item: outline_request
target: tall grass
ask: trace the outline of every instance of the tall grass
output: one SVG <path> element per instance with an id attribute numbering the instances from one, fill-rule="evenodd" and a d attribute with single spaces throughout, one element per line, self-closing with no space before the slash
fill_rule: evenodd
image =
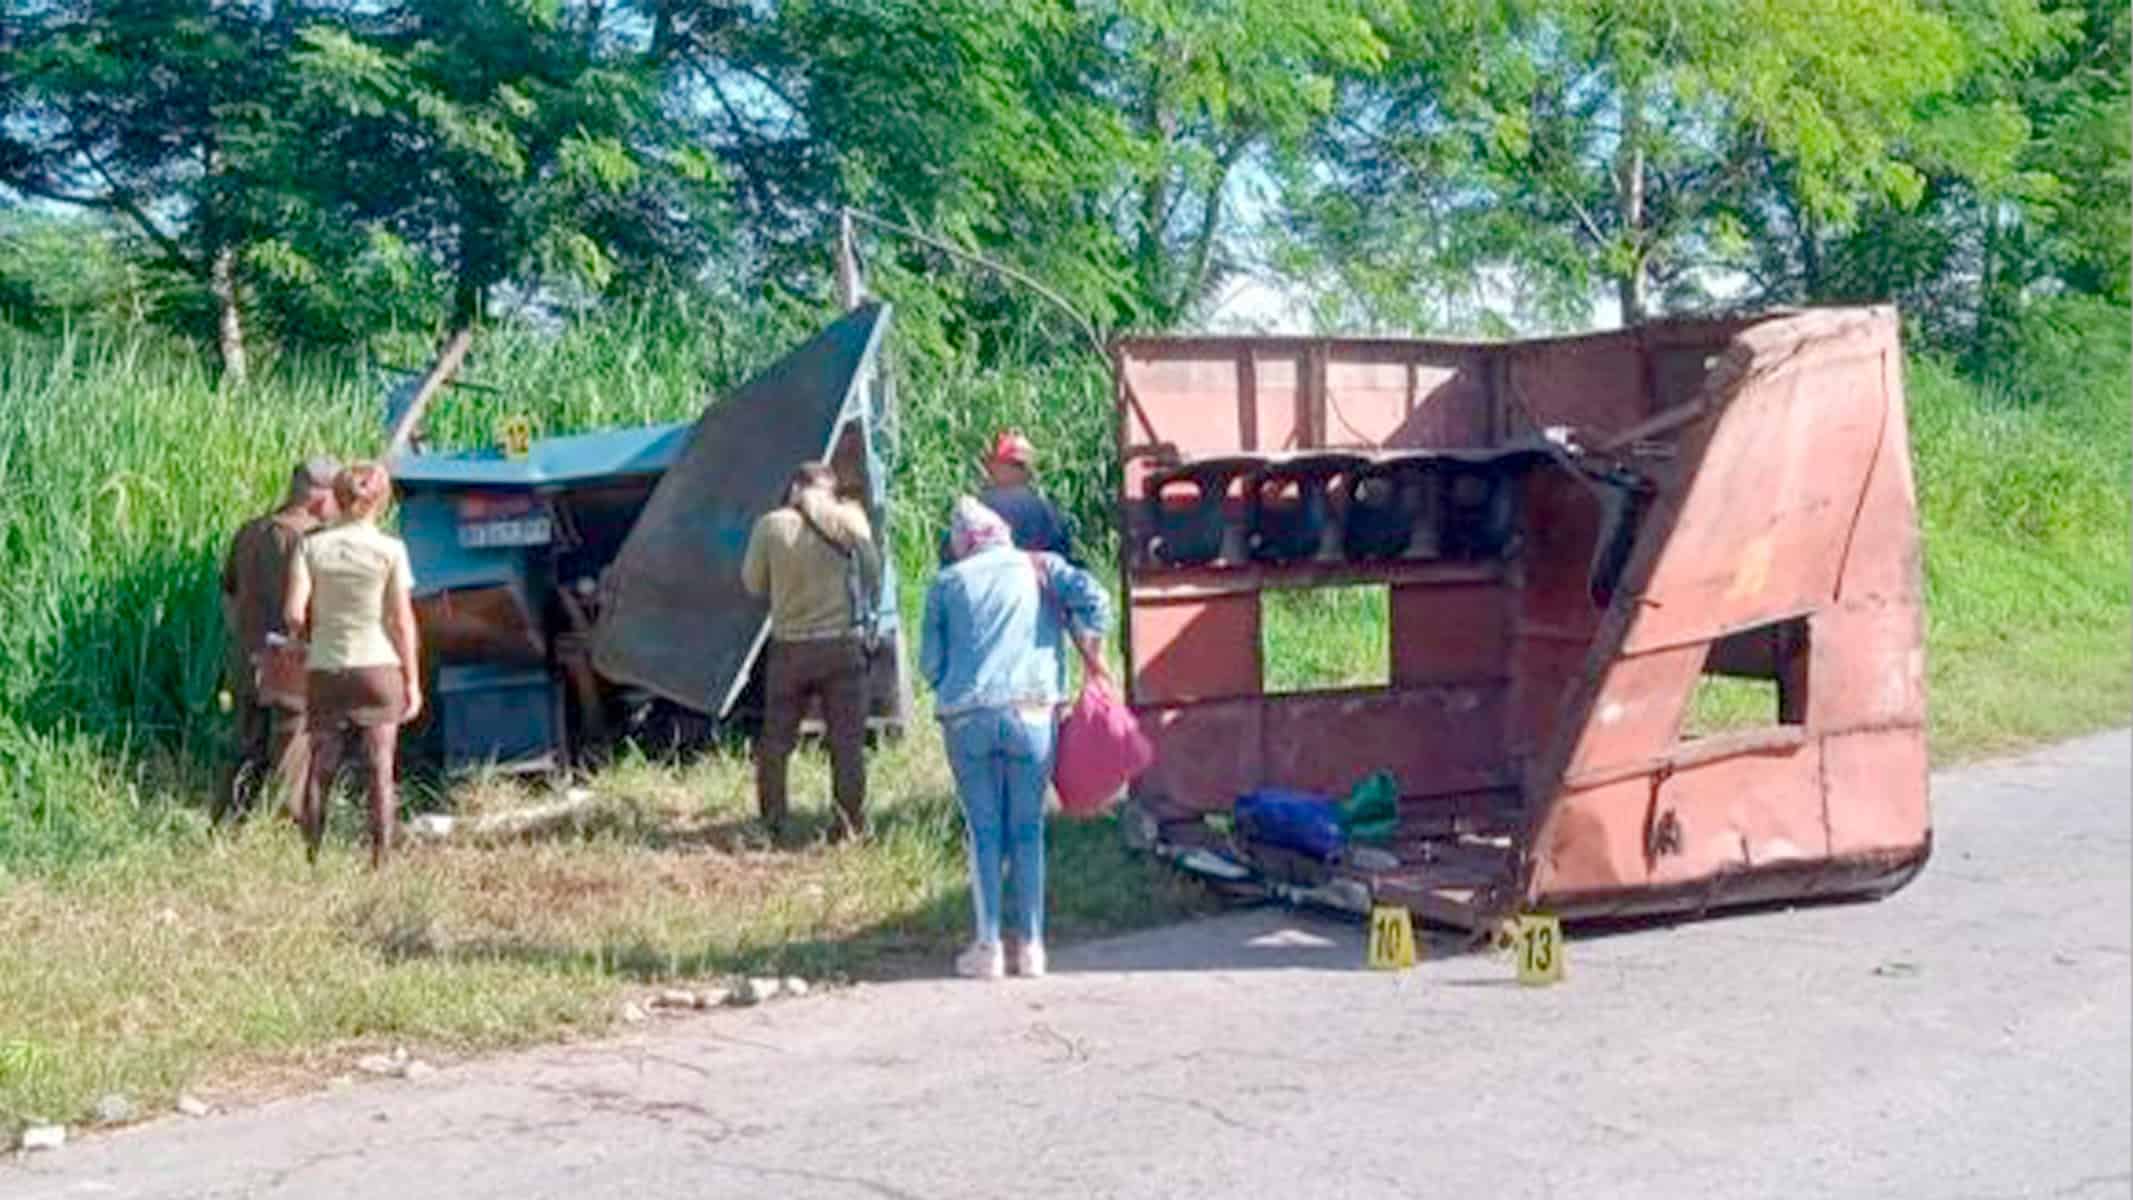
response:
<path id="1" fill-rule="evenodd" d="M 0 612 L 0 856 L 0 860 L 71 856 L 105 846 L 137 827 L 162 828 L 170 814 L 157 798 L 197 780 L 199 764 L 213 760 L 224 724 L 215 704 L 222 657 L 218 593 L 219 553 L 236 517 L 262 508 L 284 483 L 290 465 L 306 454 L 357 446 L 365 391 L 353 374 L 313 366 L 287 372 L 241 396 L 220 394 L 196 357 L 147 338 L 31 338 L 0 334 Z"/>
<path id="2" fill-rule="evenodd" d="M 2133 449 L 2133 345 L 2124 311 L 2079 302 L 2039 309 L 2025 329 L 2025 353 L 1982 382 L 1965 379 L 1943 362 L 1915 362 L 1907 376 L 1927 577 L 1929 696 L 1937 745 L 1981 753 L 2133 716 L 2133 517 L 2129 517 L 2127 472 Z"/>
<path id="3" fill-rule="evenodd" d="M 36 336 L 0 330 L 0 663 L 0 864 L 90 859 L 142 834 L 194 828 L 189 809 L 168 799 L 198 794 L 227 730 L 216 701 L 222 658 L 215 572 L 230 529 L 274 498 L 288 463 L 317 450 L 358 456 L 378 446 L 387 376 L 346 360 L 284 360 L 240 394 L 221 393 L 199 355 L 146 334 Z M 1913 362 L 1908 383 L 1928 576 L 1935 728 L 1944 746 L 1985 749 L 2081 727 L 2133 707 L 2128 666 L 2128 333 L 2119 309 L 2041 307 L 2022 358 L 1982 383 L 1931 359 Z M 510 325 L 485 339 L 465 378 L 436 408 L 432 427 L 441 446 L 485 445 L 501 414 L 528 413 L 550 434 L 687 417 L 810 334 L 825 314 L 656 297 L 549 335 Z M 981 483 L 976 459 L 996 429 L 1019 426 L 1039 444 L 1044 485 L 1077 520 L 1095 558 L 1109 557 L 1112 403 L 1102 366 L 1092 362 L 984 369 L 921 332 L 892 344 L 900 410 L 888 451 L 899 497 L 894 534 L 908 594 L 929 566 L 949 501 Z M 1383 614 L 1306 596 L 1277 600 L 1270 630 L 1299 651 L 1297 670 L 1328 679 L 1363 678 L 1383 637 Z"/>

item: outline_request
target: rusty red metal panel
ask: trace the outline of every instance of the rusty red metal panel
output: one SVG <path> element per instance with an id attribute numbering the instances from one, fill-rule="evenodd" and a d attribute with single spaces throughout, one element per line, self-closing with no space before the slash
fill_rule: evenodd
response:
<path id="1" fill-rule="evenodd" d="M 1559 633 L 1591 634 L 1597 630 L 1603 610 L 1595 605 L 1589 588 L 1595 548 L 1603 523 L 1600 502 L 1592 488 L 1560 469 L 1552 468 L 1529 475 L 1524 482 L 1519 602 L 1519 624 Z"/>
<path id="2" fill-rule="evenodd" d="M 1183 348 L 1157 343 L 1128 357 L 1122 368 L 1126 384 L 1140 397 L 1155 426 L 1156 440 L 1187 456 L 1244 451 L 1273 452 L 1297 449 L 1302 444 L 1297 417 L 1302 361 L 1301 350 L 1260 349 L 1238 342 L 1220 346 L 1199 343 Z M 1146 430 L 1131 429 L 1126 445 L 1138 444 L 1146 438 Z"/>
<path id="3" fill-rule="evenodd" d="M 1259 601 L 1253 593 L 1201 599 L 1135 603 L 1129 606 L 1134 665 L 1133 692 L 1137 703 L 1152 704 L 1255 696 L 1261 691 Z"/>
<path id="4" fill-rule="evenodd" d="M 1729 874 L 1825 860 L 1831 847 L 1819 804 L 1821 748 L 1811 741 L 1764 753 L 1748 753 L 1690 765 L 1676 771 L 1635 775 L 1566 794 L 1544 839 L 1535 874 L 1535 902 L 1552 908 L 1591 902 L 1588 898 L 1640 888 L 1668 888 Z"/>
<path id="5" fill-rule="evenodd" d="M 1614 893 L 1644 887 L 1650 880 L 1650 867 L 1645 854 L 1643 831 L 1652 811 L 1652 781 L 1646 777 L 1636 777 L 1586 789 L 1564 792 L 1556 798 L 1553 818 L 1542 830 L 1533 859 L 1531 890 L 1537 900 L 1550 903 L 1565 895 Z"/>
<path id="6" fill-rule="evenodd" d="M 1704 662 L 1705 648 L 1699 645 L 1632 658 L 1618 658 L 1607 664 L 1569 760 L 1568 778 L 1572 780 L 1653 758 L 1674 742 L 1688 698 Z"/>
<path id="7" fill-rule="evenodd" d="M 1925 802 L 1922 633 L 1918 623 L 1915 525 L 1892 312 L 1811 313 L 1747 328 L 1725 352 L 1699 399 L 1707 411 L 1679 430 L 1679 471 L 1660 477 L 1660 491 L 1594 653 L 1609 662 L 1595 679 L 1578 686 L 1548 747 L 1527 778 L 1539 804 L 1530 835 L 1548 852 L 1531 857 L 1525 897 L 1582 912 L 1662 911 L 1706 906 L 1723 893 L 1739 899 L 1897 885 L 1922 863 L 1929 841 Z M 1791 617 L 1806 617 L 1811 634 L 1804 725 L 1728 735 L 1754 752 L 1712 759 L 1728 739 L 1678 742 L 1660 715 L 1685 703 L 1708 645 L 1730 633 Z M 1691 811 L 1675 812 L 1683 850 L 1653 858 L 1654 874 L 1638 884 L 1622 865 L 1625 846 L 1645 844 L 1666 800 L 1677 797 L 1707 814 L 1708 834 L 1697 834 Z M 1648 796 L 1642 817 L 1627 798 L 1641 786 Z M 1880 757 L 1855 748 L 1861 738 L 1875 739 Z M 1862 724 L 1880 733 L 1845 733 Z"/>
<path id="8" fill-rule="evenodd" d="M 1260 785 L 1265 776 L 1262 757 L 1262 702 L 1251 699 L 1204 703 L 1172 708 L 1145 708 L 1140 712 L 1143 728 L 1160 749 L 1156 764 L 1135 785 L 1136 796 L 1161 815 L 1174 816 L 1224 808 L 1238 795 Z"/>
<path id="9" fill-rule="evenodd" d="M 1483 584 L 1461 585 L 1408 584 L 1390 589 L 1391 681 L 1396 685 L 1502 680 L 1507 674 L 1507 630 L 1509 597 L 1502 586 Z"/>
<path id="10" fill-rule="evenodd" d="M 1808 721 L 1818 730 L 1832 733 L 1859 728 L 1902 728 L 1923 731 L 1926 681 L 1920 608 L 1913 601 L 1866 598 L 1834 605 L 1811 618 L 1808 674 Z"/>
<path id="11" fill-rule="evenodd" d="M 1780 862 L 1821 859 L 1828 854 L 1828 834 L 1821 809 L 1820 746 L 1812 742 L 1766 754 L 1751 754 L 1685 767 L 1659 780 L 1655 809 L 1647 825 L 1646 844 L 1653 848 L 1651 880 L 1658 885 L 1705 878 L 1720 871 L 1754 868 Z"/>
<path id="12" fill-rule="evenodd" d="M 1522 758 L 1533 754 L 1551 728 L 1573 682 L 1586 670 L 1588 657 L 1603 615 L 1590 592 L 1591 573 L 1601 528 L 1601 506 L 1592 489 L 1561 470 L 1550 469 L 1526 478 L 1518 587 L 1511 596 L 1515 611 L 1509 639 L 1509 665 L 1513 686 L 1507 742 L 1511 753 Z"/>
<path id="13" fill-rule="evenodd" d="M 1877 358 L 1862 372 L 1857 361 L 1838 359 L 1794 364 L 1746 383 L 1713 427 L 1684 494 L 1654 514 L 1672 527 L 1645 590 L 1666 602 L 1644 608 L 1624 643 L 1627 652 L 1692 641 L 1810 611 L 1831 599 L 1888 405 L 1884 402 Z"/>
<path id="14" fill-rule="evenodd" d="M 1387 347 L 1379 343 L 1356 345 L 1336 343 L 1328 350 L 1327 385 L 1328 403 L 1327 445 L 1346 448 L 1480 448 L 1489 445 L 1491 417 L 1485 372 L 1487 359 L 1476 351 L 1416 347 Z"/>
<path id="15" fill-rule="evenodd" d="M 1554 637 L 1528 632 L 1512 638 L 1512 681 L 1507 713 L 1506 743 L 1509 756 L 1525 761 L 1536 754 L 1557 727 L 1567 704 L 1586 671 L 1591 651 L 1591 637 Z"/>
<path id="16" fill-rule="evenodd" d="M 1519 873 L 1487 903 L 1546 903 L 1568 916 L 1692 911 L 1777 897 L 1886 892 L 1914 875 L 1928 854 L 1921 601 L 1915 509 L 1894 312 L 1870 308 L 1651 325 L 1633 331 L 1505 346 L 1304 339 L 1169 339 L 1121 344 L 1118 361 L 1159 436 L 1149 439 L 1122 405 L 1122 441 L 1131 449 L 1167 438 L 1203 457 L 1266 446 L 1270 428 L 1351 447 L 1497 445 L 1545 426 L 1571 426 L 1577 443 L 1639 476 L 1638 505 L 1552 465 L 1528 466 L 1513 551 L 1445 575 L 1444 563 L 1189 569 L 1132 561 L 1134 669 L 1167 698 L 1243 687 L 1242 659 L 1190 648 L 1257 639 L 1242 617 L 1164 605 L 1256 596 L 1258 588 L 1376 582 L 1392 586 L 1393 688 L 1299 696 L 1260 696 L 1144 708 L 1162 760 L 1141 791 L 1175 806 L 1209 808 L 1261 783 L 1342 792 L 1369 769 L 1394 769 L 1410 798 L 1507 786 L 1488 811 L 1518 823 L 1511 851 Z M 1794 702 L 1767 727 L 1683 741 L 1680 720 L 1715 642 L 1791 619 L 1808 629 L 1804 704 Z M 1435 813 L 1423 825 L 1448 838 L 1458 819 Z M 1461 678 L 1493 680 L 1483 687 L 1411 687 Z M 1446 707 L 1459 694 L 1480 698 L 1471 709 Z M 1436 896 L 1433 911 L 1457 911 L 1456 898 Z M 1129 466 L 1124 497 L 1139 494 Z"/>
<path id="17" fill-rule="evenodd" d="M 1532 429 L 1564 424 L 1606 435 L 1625 429 L 1651 414 L 1654 408 L 1646 377 L 1648 363 L 1633 333 L 1613 333 L 1578 339 L 1510 347 L 1505 351 L 1503 395 L 1499 398 L 1509 428 Z"/>
<path id="18" fill-rule="evenodd" d="M 1894 729 L 1837 734 L 1824 739 L 1824 772 L 1829 803 L 1828 818 L 1831 853 L 1839 856 L 1923 847 L 1929 835 L 1927 745 L 1921 729 Z"/>
<path id="19" fill-rule="evenodd" d="M 1238 443 L 1237 449 L 1267 452 L 1293 451 L 1305 445 L 1299 415 L 1304 403 L 1303 384 L 1304 358 L 1298 353 L 1278 354 L 1262 357 L 1247 349 L 1243 357 L 1252 364 L 1251 373 L 1255 381 L 1255 402 L 1251 407 L 1256 424 Z"/>
<path id="20" fill-rule="evenodd" d="M 1479 790 L 1497 786 L 1506 780 L 1500 736 L 1503 686 L 1480 684 L 1283 696 L 1265 701 L 1263 773 L 1257 782 L 1341 795 L 1374 770 L 1390 771 L 1407 793 Z M 1225 806 L 1231 797 L 1219 797 L 1214 801 Z"/>

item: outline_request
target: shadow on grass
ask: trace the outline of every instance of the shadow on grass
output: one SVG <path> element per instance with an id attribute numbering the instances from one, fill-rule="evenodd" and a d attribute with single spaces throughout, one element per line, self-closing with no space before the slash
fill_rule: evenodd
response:
<path id="1" fill-rule="evenodd" d="M 563 975 L 591 975 L 640 984 L 745 976 L 798 975 L 814 980 L 882 982 L 942 975 L 955 942 L 955 926 L 968 910 L 958 897 L 934 901 L 841 936 L 737 947 L 708 947 L 681 954 L 648 938 L 603 939 L 583 944 L 513 938 L 477 938 L 443 944 L 397 943 L 389 937 L 378 939 L 381 951 L 390 962 L 441 961 L 460 966 L 507 964 Z"/>
<path id="2" fill-rule="evenodd" d="M 640 906 L 628 897 L 579 921 L 580 928 L 453 934 L 441 910 L 414 892 L 368 907 L 350 925 L 346 936 L 393 964 L 431 962 L 470 967 L 503 964 L 563 975 L 584 975 L 643 984 L 745 975 L 798 974 L 812 979 L 873 982 L 941 976 L 971 931 L 970 899 L 961 862 L 959 825 L 944 804 L 922 801 L 887 806 L 874 816 L 872 840 L 861 847 L 822 851 L 831 818 L 819 809 L 795 812 L 788 835 L 773 846 L 753 820 L 727 816 L 675 831 L 642 820 L 627 806 L 523 841 L 598 840 L 630 850 L 657 849 L 665 867 L 720 875 L 712 907 L 679 913 Z M 1123 847 L 1113 821 L 1053 821 L 1048 854 L 1049 932 L 1057 947 L 1165 924 L 1215 910 L 1198 885 Z M 822 903 L 822 888 L 877 888 L 853 915 L 861 923 L 809 936 L 811 906 L 831 913 L 844 905 Z"/>

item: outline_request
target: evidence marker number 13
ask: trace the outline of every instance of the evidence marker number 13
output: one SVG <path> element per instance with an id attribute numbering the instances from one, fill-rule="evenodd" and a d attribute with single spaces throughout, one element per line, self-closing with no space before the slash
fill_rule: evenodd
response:
<path id="1" fill-rule="evenodd" d="M 1529 986 L 1543 986 L 1560 982 L 1563 977 L 1563 940 L 1559 918 L 1552 915 L 1540 914 L 1521 914 L 1505 923 L 1503 935 L 1515 957 L 1518 983 Z"/>

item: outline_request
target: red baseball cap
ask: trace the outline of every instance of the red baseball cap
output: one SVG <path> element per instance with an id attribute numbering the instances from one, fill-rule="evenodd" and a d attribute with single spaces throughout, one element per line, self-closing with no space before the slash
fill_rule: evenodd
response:
<path id="1" fill-rule="evenodd" d="M 992 463 L 1006 463 L 1028 467 L 1035 457 L 1034 447 L 1030 440 L 1017 430 L 1004 430 L 996 436 L 988 461 Z"/>

